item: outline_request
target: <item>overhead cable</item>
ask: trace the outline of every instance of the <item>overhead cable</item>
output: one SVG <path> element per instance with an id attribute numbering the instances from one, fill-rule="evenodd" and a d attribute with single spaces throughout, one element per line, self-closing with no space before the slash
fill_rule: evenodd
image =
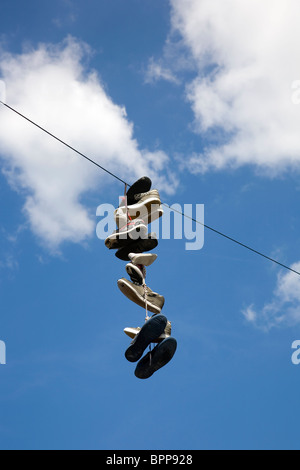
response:
<path id="1" fill-rule="evenodd" d="M 131 185 L 126 182 L 121 178 L 104 167 L 91 158 L 79 151 L 75 148 L 56 136 L 52 133 L 47 130 L 12 107 L 5 103 L 0 100 L 0 103 L 13 112 L 53 138 L 88 161 L 96 166 L 125 185 L 125 186 L 130 187 Z M 161 203 L 166 207 L 171 210 L 178 213 L 183 216 L 190 219 L 196 223 L 201 225 L 207 229 L 215 233 L 248 250 L 296 274 L 300 276 L 300 272 L 299 272 L 288 266 L 280 262 L 245 244 L 229 236 L 214 228 L 209 226 L 194 218 L 189 216 L 186 214 L 165 203 Z"/>

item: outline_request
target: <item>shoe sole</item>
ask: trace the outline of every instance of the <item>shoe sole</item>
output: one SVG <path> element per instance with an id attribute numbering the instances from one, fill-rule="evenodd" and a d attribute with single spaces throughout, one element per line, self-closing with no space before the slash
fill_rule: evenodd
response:
<path id="1" fill-rule="evenodd" d="M 113 234 L 106 238 L 105 242 L 105 246 L 109 249 L 118 249 L 126 246 L 133 241 L 137 241 L 139 239 L 143 239 L 147 237 L 148 230 L 146 226 L 142 224 L 137 226 L 129 228 L 126 232 L 116 233 L 118 234 Z"/>
<path id="2" fill-rule="evenodd" d="M 140 330 L 137 331 L 137 328 L 127 327 L 123 330 L 124 332 L 124 333 L 132 339 L 133 339 L 136 337 Z M 169 335 L 171 334 L 165 334 L 165 332 L 163 332 L 159 337 L 154 340 L 153 339 L 153 343 L 159 343 L 163 341 L 165 339 L 171 336 Z"/>
<path id="3" fill-rule="evenodd" d="M 167 322 L 167 318 L 163 315 L 155 315 L 146 322 L 139 332 L 135 338 L 134 342 L 129 346 L 125 353 L 126 359 L 130 362 L 137 362 L 141 358 L 143 353 L 148 346 L 153 342 L 164 332 Z"/>
<path id="4" fill-rule="evenodd" d="M 150 266 L 157 258 L 157 256 L 156 254 L 146 253 L 147 254 L 142 253 L 138 254 L 134 253 L 129 253 L 129 255 L 128 256 L 132 263 L 136 265 Z"/>
<path id="5" fill-rule="evenodd" d="M 147 353 L 138 363 L 135 370 L 135 376 L 140 379 L 146 379 L 150 377 L 158 370 L 166 365 L 173 357 L 176 351 L 177 347 L 177 343 L 176 339 L 172 337 L 168 337 L 155 347 L 153 351 Z"/>
<path id="6" fill-rule="evenodd" d="M 133 204 L 134 202 L 134 196 L 137 194 L 144 193 L 150 191 L 152 184 L 152 182 L 150 178 L 146 176 L 144 176 L 137 180 L 128 190 L 126 195 L 127 197 L 127 201 L 128 205 Z"/>
<path id="7" fill-rule="evenodd" d="M 128 256 L 129 253 L 141 253 L 149 251 L 157 247 L 158 243 L 158 241 L 156 237 L 155 238 L 153 233 L 149 233 L 147 238 L 139 240 L 132 241 L 128 246 L 120 248 L 115 254 L 116 257 L 124 261 L 130 261 L 130 258 Z"/>
<path id="8" fill-rule="evenodd" d="M 119 288 L 124 295 L 130 300 L 138 305 L 143 308 L 146 308 L 146 303 L 144 298 L 140 295 L 138 293 L 131 285 L 126 279 L 122 280 L 118 280 L 117 283 Z M 147 310 L 155 314 L 159 314 L 161 312 L 161 308 L 156 306 L 150 302 L 148 300 L 147 303 Z"/>

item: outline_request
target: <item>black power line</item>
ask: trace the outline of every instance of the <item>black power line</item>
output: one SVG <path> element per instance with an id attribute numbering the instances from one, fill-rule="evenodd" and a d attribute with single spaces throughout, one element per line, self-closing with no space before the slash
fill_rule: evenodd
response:
<path id="1" fill-rule="evenodd" d="M 171 207 L 165 203 L 161 203 L 166 207 L 171 210 L 178 213 L 184 217 L 188 218 L 196 223 L 201 225 L 207 229 L 231 241 L 272 262 L 300 276 L 300 272 L 299 272 L 284 264 L 243 243 L 203 223 L 194 218 L 191 217 Z M 61 139 L 56 136 L 21 113 L 5 103 L 0 100 L 1 104 L 21 117 L 47 134 L 88 161 L 93 164 L 119 181 L 125 185 L 129 187 L 131 186 L 122 179 L 99 164 Z"/>
<path id="2" fill-rule="evenodd" d="M 243 243 L 242 243 L 235 239 L 211 227 L 201 222 L 196 219 L 189 216 L 173 208 L 168 206 L 168 205 L 164 203 L 162 204 L 175 212 L 176 212 L 203 226 L 207 229 L 212 231 L 221 236 L 247 249 L 271 261 L 276 264 L 297 274 L 300 275 L 300 273 L 297 271 L 289 267 L 270 257 L 258 251 Z"/>
<path id="3" fill-rule="evenodd" d="M 27 117 L 8 105 L 0 100 L 0 103 L 15 113 L 47 134 L 59 142 L 79 155 L 95 165 L 102 170 L 117 179 L 124 184 L 126 184 L 126 182 L 93 160 L 76 149 L 59 138 Z"/>

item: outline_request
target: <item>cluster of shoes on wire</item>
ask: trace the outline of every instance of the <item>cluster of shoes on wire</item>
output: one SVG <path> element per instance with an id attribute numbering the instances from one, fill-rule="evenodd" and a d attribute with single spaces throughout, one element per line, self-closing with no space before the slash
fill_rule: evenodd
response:
<path id="1" fill-rule="evenodd" d="M 152 182 L 148 177 L 142 177 L 127 190 L 125 185 L 125 196 L 121 198 L 119 207 L 114 211 L 114 217 L 118 228 L 105 241 L 106 248 L 117 250 L 115 254 L 120 260 L 129 262 L 126 266 L 126 271 L 131 280 L 124 278 L 118 280 L 118 287 L 125 296 L 133 302 L 146 310 L 146 318 L 142 327 L 132 328 L 125 328 L 124 331 L 132 340 L 124 355 L 129 362 L 138 362 L 135 371 L 135 376 L 141 379 L 149 378 L 156 371 L 167 364 L 172 359 L 177 347 L 177 342 L 171 335 L 171 324 L 161 312 L 165 301 L 164 297 L 152 291 L 146 284 L 146 267 L 150 266 L 157 258 L 157 254 L 149 253 L 159 244 L 155 233 L 148 233 L 147 225 L 163 215 L 160 198 L 158 191 L 151 188 Z M 149 346 L 149 351 L 143 356 L 144 352 Z M 152 312 L 153 316 L 148 316 L 148 312 Z M 156 344 L 153 350 L 151 344 Z"/>

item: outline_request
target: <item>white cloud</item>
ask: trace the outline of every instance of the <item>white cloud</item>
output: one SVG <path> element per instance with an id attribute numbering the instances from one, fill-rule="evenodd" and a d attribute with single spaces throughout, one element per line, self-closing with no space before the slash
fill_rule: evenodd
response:
<path id="1" fill-rule="evenodd" d="M 169 185 L 161 174 L 168 164 L 168 156 L 163 152 L 140 149 L 133 135 L 133 124 L 128 120 L 124 107 L 115 104 L 108 95 L 95 71 L 88 71 L 82 62 L 91 54 L 88 46 L 72 38 L 68 38 L 62 44 L 56 45 L 43 44 L 36 48 L 17 55 L 4 52 L 0 52 L 0 77 L 6 83 L 7 103 L 32 119 L 48 130 L 130 183 L 144 174 L 149 175 L 160 188 L 171 192 L 175 185 Z M 105 192 L 100 193 L 102 186 L 113 183 L 112 179 L 92 165 L 1 105 L 0 110 L 0 154 L 4 163 L 4 173 L 13 189 L 20 191 L 25 197 L 24 211 L 34 233 L 49 247 L 55 251 L 63 241 L 81 242 L 93 234 L 95 226 L 94 212 L 92 216 L 80 200 L 87 191 L 97 190 L 103 200 Z"/>
<path id="2" fill-rule="evenodd" d="M 6 89 L 5 82 L 1 80 L 0 81 L 0 102 L 1 100 L 4 104 L 6 100 Z"/>
<path id="3" fill-rule="evenodd" d="M 145 75 L 145 82 L 148 83 L 153 83 L 159 80 L 164 80 L 178 85 L 179 81 L 175 74 L 173 73 L 171 69 L 163 65 L 164 64 L 160 61 L 155 61 L 153 57 L 149 59 L 149 61 L 147 69 Z"/>
<path id="4" fill-rule="evenodd" d="M 273 327 L 284 326 L 294 326 L 300 323 L 300 276 L 292 272 L 286 272 L 288 273 L 278 275 L 276 288 L 273 293 L 273 297 L 270 302 L 267 302 L 262 309 L 255 309 L 253 305 L 252 305 L 241 311 L 247 321 L 262 329 L 268 330 Z M 300 262 L 292 264 L 291 268 L 299 272 L 300 270 Z"/>
<path id="5" fill-rule="evenodd" d="M 0 269 L 4 268 L 6 269 L 13 270 L 18 269 L 19 266 L 17 261 L 13 255 L 9 254 L 4 254 L 6 255 L 2 255 L 0 259 Z"/>
<path id="6" fill-rule="evenodd" d="M 257 319 L 257 315 L 255 309 L 254 311 L 253 305 L 251 305 L 246 308 L 242 310 L 242 313 L 246 320 L 251 323 L 255 323 L 256 319 Z"/>
<path id="7" fill-rule="evenodd" d="M 195 115 L 195 130 L 208 138 L 209 143 L 202 153 L 193 155 L 188 164 L 191 171 L 198 172 L 250 164 L 274 173 L 291 168 L 299 168 L 300 158 L 300 109 L 299 100 L 294 99 L 299 90 L 294 89 L 300 77 L 300 71 L 298 61 L 300 37 L 299 19 L 300 13 L 300 3 L 296 0 L 213 0 L 171 0 L 172 10 L 172 30 L 174 35 L 179 33 L 192 56 L 197 68 L 197 77 L 186 86 L 187 96 Z"/>

